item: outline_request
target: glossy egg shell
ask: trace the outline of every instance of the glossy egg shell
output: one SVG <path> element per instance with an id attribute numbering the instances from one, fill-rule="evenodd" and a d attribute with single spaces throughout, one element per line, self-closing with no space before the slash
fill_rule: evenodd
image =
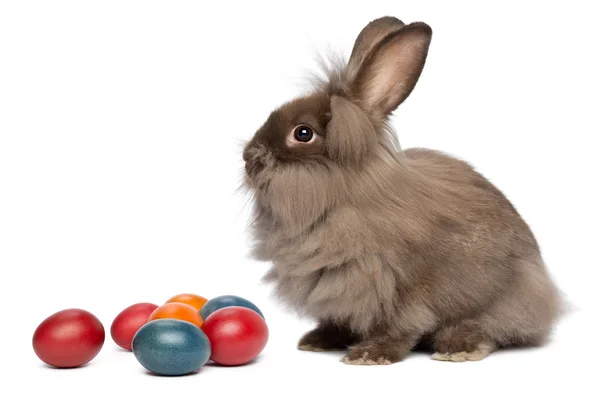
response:
<path id="1" fill-rule="evenodd" d="M 176 319 L 190 322 L 198 327 L 202 327 L 203 320 L 198 311 L 190 305 L 177 302 L 170 302 L 162 305 L 155 309 L 150 315 L 148 319 L 150 321 L 160 319 Z"/>
<path id="2" fill-rule="evenodd" d="M 140 328 L 133 338 L 132 347 L 134 355 L 140 364 L 148 370 L 159 375 L 172 376 L 186 375 L 199 369 L 209 360 L 211 353 L 211 346 L 207 337 L 201 329 L 189 322 L 173 319 L 160 319 L 149 322 Z"/>
<path id="3" fill-rule="evenodd" d="M 214 298 L 208 301 L 202 308 L 200 312 L 201 317 L 205 320 L 214 312 L 222 308 L 234 306 L 243 307 L 248 308 L 256 312 L 264 319 L 264 315 L 256 305 L 248 300 L 244 298 L 238 296 L 232 295 L 223 295 Z"/>
<path id="4" fill-rule="evenodd" d="M 48 365 L 59 368 L 70 368 L 82 366 L 95 358 L 100 351 L 105 341 L 105 330 L 99 319 L 91 313 L 83 309 L 71 308 L 54 313 L 39 324 L 34 333 L 32 343 L 34 351 L 39 358 Z"/>
<path id="5" fill-rule="evenodd" d="M 178 302 L 182 303 L 187 304 L 193 307 L 198 311 L 205 305 L 208 300 L 201 296 L 195 294 L 187 293 L 182 293 L 184 294 L 179 294 L 172 297 L 165 302 L 167 303 L 174 302 Z"/>
<path id="6" fill-rule="evenodd" d="M 116 344 L 125 349 L 131 351 L 131 345 L 133 337 L 140 327 L 147 323 L 150 315 L 159 305 L 143 302 L 145 303 L 140 303 L 134 304 L 126 308 L 117 315 L 111 324 L 110 333 L 113 340 Z"/>
<path id="7" fill-rule="evenodd" d="M 217 310 L 206 319 L 202 329 L 211 343 L 211 359 L 215 362 L 222 365 L 239 365 L 244 364 L 254 359 L 262 352 L 268 341 L 269 333 L 265 320 L 256 312 L 248 308 L 231 306 Z"/>

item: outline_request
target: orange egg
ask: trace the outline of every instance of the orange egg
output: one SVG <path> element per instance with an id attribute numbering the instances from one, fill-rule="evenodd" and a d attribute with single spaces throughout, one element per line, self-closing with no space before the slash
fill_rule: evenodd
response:
<path id="1" fill-rule="evenodd" d="M 193 307 L 187 304 L 176 302 L 166 303 L 154 310 L 150 315 L 148 320 L 149 322 L 158 319 L 163 319 L 165 318 L 182 320 L 194 324 L 199 327 L 202 327 L 203 320 L 198 311 Z"/>
<path id="2" fill-rule="evenodd" d="M 166 303 L 177 302 L 187 304 L 193 307 L 198 311 L 201 309 L 208 300 L 201 296 L 193 294 L 186 293 L 182 294 L 179 294 L 170 298 Z"/>

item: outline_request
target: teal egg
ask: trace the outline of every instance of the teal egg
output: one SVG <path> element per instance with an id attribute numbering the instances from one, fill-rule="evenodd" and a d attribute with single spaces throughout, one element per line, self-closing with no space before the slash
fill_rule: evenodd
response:
<path id="1" fill-rule="evenodd" d="M 248 300 L 238 296 L 232 295 L 222 295 L 214 298 L 210 300 L 201 308 L 200 313 L 201 317 L 206 320 L 210 314 L 224 307 L 237 306 L 248 308 L 254 311 L 260 315 L 264 320 L 265 317 L 257 306 Z"/>
<path id="2" fill-rule="evenodd" d="M 211 346 L 209 340 L 202 330 L 190 322 L 174 319 L 158 319 L 149 322 L 142 326 L 135 334 L 132 343 L 132 350 L 135 357 L 142 366 L 154 373 L 167 376 L 178 376 L 187 374 L 198 370 L 209 360 L 211 353 Z"/>

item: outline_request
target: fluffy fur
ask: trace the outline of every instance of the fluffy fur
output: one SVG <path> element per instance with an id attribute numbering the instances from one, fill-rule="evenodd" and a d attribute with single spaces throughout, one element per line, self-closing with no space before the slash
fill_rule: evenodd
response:
<path id="1" fill-rule="evenodd" d="M 251 228 L 255 241 L 254 257 L 273 264 L 265 279 L 274 283 L 278 296 L 294 309 L 319 321 L 317 328 L 300 339 L 299 348 L 305 350 L 349 349 L 343 361 L 349 364 L 388 364 L 400 361 L 418 344 L 425 344 L 435 349 L 434 359 L 457 361 L 478 360 L 500 347 L 544 343 L 560 312 L 559 296 L 545 266 L 536 241 L 529 228 L 505 196 L 469 164 L 437 151 L 422 149 L 401 150 L 387 120 L 394 109 L 410 95 L 424 67 L 432 32 L 429 26 L 421 22 L 406 25 L 392 16 L 371 21 L 359 34 L 348 63 L 332 69 L 313 92 L 282 105 L 273 112 L 245 148 L 246 183 L 254 198 L 254 221 Z M 293 131 L 297 125 L 309 125 L 317 135 L 310 143 L 294 142 Z"/>

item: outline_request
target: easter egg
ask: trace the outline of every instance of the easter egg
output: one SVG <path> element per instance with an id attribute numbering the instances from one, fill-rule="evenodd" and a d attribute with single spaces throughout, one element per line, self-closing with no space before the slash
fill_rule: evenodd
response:
<path id="1" fill-rule="evenodd" d="M 193 307 L 187 304 L 176 302 L 165 303 L 154 310 L 149 316 L 148 321 L 167 318 L 168 319 L 177 319 L 189 322 L 199 327 L 203 325 L 203 320 L 197 310 Z"/>
<path id="2" fill-rule="evenodd" d="M 191 323 L 176 319 L 158 319 L 147 323 L 138 330 L 133 339 L 132 348 L 135 357 L 142 366 L 148 370 L 159 375 L 176 376 L 188 374 L 198 370 L 208 361 L 211 353 L 211 348 L 209 340 L 202 330 Z"/>
<path id="3" fill-rule="evenodd" d="M 215 362 L 222 365 L 239 365 L 247 363 L 258 356 L 266 345 L 269 335 L 268 328 L 265 321 L 257 312 L 245 307 L 230 306 L 215 311 L 206 319 L 202 328 L 211 343 L 211 359 Z"/>
<path id="4" fill-rule="evenodd" d="M 45 363 L 56 368 L 70 368 L 82 366 L 95 358 L 100 351 L 105 341 L 105 331 L 103 325 L 96 316 L 89 312 L 81 309 L 72 308 L 56 312 L 41 322 L 34 332 L 32 343 L 35 354 Z"/>
<path id="5" fill-rule="evenodd" d="M 198 311 L 205 305 L 208 300 L 201 296 L 193 294 L 188 293 L 180 294 L 171 297 L 166 303 L 174 302 L 178 302 L 182 303 L 187 304 L 193 307 Z"/>
<path id="6" fill-rule="evenodd" d="M 214 312 L 219 309 L 232 306 L 236 306 L 248 308 L 258 313 L 262 317 L 264 318 L 264 316 L 258 307 L 254 304 L 248 300 L 238 296 L 232 295 L 222 295 L 214 298 L 210 300 L 204 305 L 200 311 L 201 317 L 205 320 Z"/>
<path id="7" fill-rule="evenodd" d="M 147 323 L 151 314 L 159 305 L 144 302 L 131 305 L 123 310 L 116 316 L 111 325 L 110 332 L 112 339 L 116 344 L 125 349 L 131 351 L 131 344 L 133 337 L 140 327 Z"/>

